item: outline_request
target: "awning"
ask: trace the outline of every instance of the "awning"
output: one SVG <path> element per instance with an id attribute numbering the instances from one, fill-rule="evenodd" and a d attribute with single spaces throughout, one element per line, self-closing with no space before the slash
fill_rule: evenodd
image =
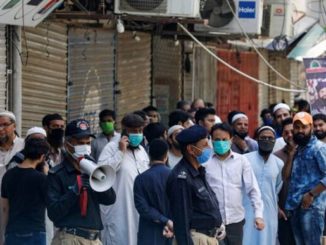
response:
<path id="1" fill-rule="evenodd" d="M 288 54 L 287 58 L 292 59 L 294 59 L 298 61 L 302 61 L 304 57 L 305 58 L 314 58 L 318 57 L 323 54 L 326 50 L 326 34 L 324 28 L 322 28 L 319 24 L 315 24 L 308 32 L 300 41 L 292 51 Z"/>
<path id="2" fill-rule="evenodd" d="M 21 0 L 3 0 L 0 6 L 0 23 L 3 24 L 34 27 L 44 20 L 46 17 L 60 5 L 63 3 L 63 0 L 25 0 L 27 1 Z"/>

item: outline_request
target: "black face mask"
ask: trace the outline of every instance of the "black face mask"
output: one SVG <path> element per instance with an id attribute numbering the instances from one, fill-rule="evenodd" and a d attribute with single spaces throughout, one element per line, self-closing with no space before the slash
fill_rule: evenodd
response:
<path id="1" fill-rule="evenodd" d="M 234 131 L 234 134 L 238 136 L 242 139 L 244 140 L 247 136 L 248 134 L 248 132 L 243 133 L 239 132 L 238 133 L 235 129 Z"/>
<path id="2" fill-rule="evenodd" d="M 261 155 L 268 155 L 272 153 L 275 143 L 275 140 L 258 140 L 259 151 Z"/>
<path id="3" fill-rule="evenodd" d="M 55 128 L 57 129 L 51 129 L 47 136 L 48 141 L 52 147 L 57 148 L 59 148 L 63 146 L 63 142 L 64 130 L 60 128 Z"/>
<path id="4" fill-rule="evenodd" d="M 298 144 L 300 146 L 306 146 L 309 142 L 311 138 L 311 137 L 310 133 L 309 135 L 307 135 L 300 133 L 296 133 L 298 134 L 294 134 L 293 137 L 294 140 L 296 144 Z"/>
<path id="5" fill-rule="evenodd" d="M 325 138 L 326 136 L 326 132 L 320 131 L 315 131 L 314 134 L 319 140 L 321 140 Z"/>

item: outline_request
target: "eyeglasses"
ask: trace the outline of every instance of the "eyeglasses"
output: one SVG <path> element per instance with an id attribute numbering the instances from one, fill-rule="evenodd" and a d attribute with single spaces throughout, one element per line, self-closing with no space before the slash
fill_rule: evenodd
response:
<path id="1" fill-rule="evenodd" d="M 14 123 L 8 123 L 4 124 L 1 124 L 0 126 L 0 130 L 6 129 L 8 127 L 12 125 Z"/>
<path id="2" fill-rule="evenodd" d="M 261 140 L 274 141 L 275 141 L 275 138 L 273 137 L 260 137 L 257 139 Z"/>

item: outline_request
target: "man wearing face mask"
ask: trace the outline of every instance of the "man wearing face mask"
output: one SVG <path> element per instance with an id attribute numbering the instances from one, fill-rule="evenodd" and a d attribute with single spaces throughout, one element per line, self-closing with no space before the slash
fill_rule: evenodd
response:
<path id="1" fill-rule="evenodd" d="M 48 216 L 59 230 L 56 234 L 52 242 L 53 245 L 59 245 L 64 243 L 69 244 L 80 244 L 101 245 L 99 238 L 100 232 L 103 228 L 100 213 L 100 204 L 105 205 L 110 205 L 114 203 L 116 198 L 114 190 L 111 188 L 103 192 L 97 192 L 90 187 L 89 176 L 81 173 L 79 164 L 80 158 L 87 158 L 91 159 L 90 155 L 91 151 L 90 142 L 91 144 L 91 137 L 95 137 L 91 133 L 88 120 L 79 119 L 71 122 L 67 125 L 64 144 L 66 152 L 63 161 L 55 167 L 49 170 L 47 181 L 47 202 Z"/>
<path id="2" fill-rule="evenodd" d="M 169 198 L 170 207 L 172 214 L 172 219 L 174 223 L 174 231 L 178 245 L 216 245 L 218 240 L 225 238 L 225 230 L 219 209 L 219 204 L 213 191 L 206 181 L 205 169 L 202 165 L 209 159 L 212 151 L 208 143 L 208 132 L 203 126 L 195 125 L 180 132 L 176 138 L 180 145 L 183 156 L 182 160 L 174 167 L 168 179 L 167 186 L 167 194 Z"/>
<path id="3" fill-rule="evenodd" d="M 226 226 L 226 237 L 218 244 L 225 245 L 242 245 L 243 233 L 243 226 L 245 222 L 245 210 L 242 203 L 243 197 L 246 194 L 250 199 L 254 210 L 255 218 L 255 225 L 258 230 L 262 230 L 264 227 L 263 214 L 263 204 L 260 192 L 256 178 L 250 164 L 244 155 L 233 152 L 231 149 L 232 136 L 233 132 L 231 127 L 224 123 L 213 125 L 211 133 L 213 148 L 215 153 L 204 165 L 207 172 L 207 181 L 212 188 L 218 200 L 223 222 Z"/>
<path id="4" fill-rule="evenodd" d="M 294 158 L 292 171 L 288 195 L 285 207 L 292 214 L 291 222 L 296 244 L 320 244 L 320 240 L 323 232 L 326 204 L 326 145 L 322 142 L 312 135 L 313 127 L 313 120 L 311 115 L 305 112 L 300 112 L 295 115 L 293 119 L 293 126 L 294 140 L 298 145 L 297 152 Z"/>
<path id="5" fill-rule="evenodd" d="M 326 143 L 326 115 L 324 114 L 315 114 L 313 117 L 314 135 L 321 141 L 325 143 Z"/>
<path id="6" fill-rule="evenodd" d="M 113 142 L 109 142 L 104 148 L 99 158 L 98 164 L 109 164 L 116 172 L 116 179 L 113 187 L 117 195 L 116 203 L 110 207 L 101 207 L 101 215 L 105 227 L 102 236 L 102 241 L 104 245 L 137 245 L 137 235 L 139 219 L 139 216 L 134 204 L 133 189 L 135 178 L 149 168 L 149 159 L 145 149 L 140 145 L 143 140 L 143 134 L 144 120 L 138 115 L 132 113 L 127 115 L 121 120 L 122 130 L 122 136 L 119 143 Z"/>
<path id="7" fill-rule="evenodd" d="M 234 136 L 232 140 L 232 145 L 231 147 L 232 151 L 241 154 L 249 153 L 250 152 L 255 151 L 258 149 L 257 142 L 253 139 L 248 136 L 248 118 L 244 113 L 238 112 L 232 116 L 231 123 L 233 128 L 234 134 Z"/>
<path id="8" fill-rule="evenodd" d="M 182 159 L 182 155 L 181 151 L 180 146 L 176 139 L 177 134 L 178 134 L 184 129 L 182 126 L 178 125 L 173 125 L 175 126 L 170 127 L 168 131 L 168 139 L 167 141 L 169 145 L 168 158 L 168 162 L 171 169 L 175 167 L 180 160 Z"/>
<path id="9" fill-rule="evenodd" d="M 248 198 L 245 197 L 244 202 L 246 213 L 245 220 L 243 245 L 253 245 L 276 244 L 278 221 L 278 209 L 277 196 L 281 189 L 282 185 L 282 175 L 283 161 L 274 155 L 272 153 L 275 142 L 276 133 L 272 127 L 268 126 L 263 126 L 257 129 L 258 148 L 259 147 L 258 151 L 252 152 L 245 155 L 250 163 L 255 174 L 262 197 L 264 208 L 263 216 L 265 223 L 265 227 L 263 231 L 258 231 L 255 229 L 254 222 L 255 217 L 251 202 Z"/>
<path id="10" fill-rule="evenodd" d="M 101 111 L 99 115 L 100 127 L 102 131 L 91 143 L 91 147 L 92 151 L 91 156 L 97 161 L 103 149 L 107 143 L 111 141 L 118 142 L 119 142 L 120 138 L 120 133 L 116 132 L 115 129 L 115 124 L 116 116 L 114 111 L 105 109 L 106 110 Z"/>
<path id="11" fill-rule="evenodd" d="M 64 157 L 63 140 L 64 142 L 64 133 L 65 123 L 61 115 L 60 115 L 56 113 L 54 114 L 49 114 L 45 116 L 42 120 L 42 125 L 46 132 L 47 136 L 48 143 L 50 144 L 50 150 L 48 158 L 49 158 L 49 163 L 50 167 L 53 167 L 61 163 Z"/>

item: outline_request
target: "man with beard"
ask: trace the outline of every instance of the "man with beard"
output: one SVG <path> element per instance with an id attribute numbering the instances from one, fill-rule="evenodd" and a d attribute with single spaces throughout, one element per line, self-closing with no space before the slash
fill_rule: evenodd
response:
<path id="1" fill-rule="evenodd" d="M 326 143 L 326 115 L 320 113 L 313 116 L 313 117 L 314 135 L 321 141 L 325 143 Z"/>
<path id="2" fill-rule="evenodd" d="M 184 128 L 180 125 L 175 125 L 171 127 L 170 127 L 168 131 L 168 139 L 167 141 L 169 145 L 168 157 L 168 161 L 170 168 L 174 168 L 177 164 L 182 158 L 182 155 L 179 143 L 177 142 L 176 137 Z"/>
<path id="3" fill-rule="evenodd" d="M 326 111 L 326 82 L 318 82 L 317 86 L 316 87 L 317 92 L 318 96 L 318 98 L 311 106 L 312 114 L 323 113 L 325 113 Z"/>
<path id="4" fill-rule="evenodd" d="M 45 130 L 47 134 L 47 138 L 48 142 L 50 145 L 50 151 L 48 156 L 49 158 L 48 162 L 50 167 L 53 167 L 57 165 L 62 162 L 64 157 L 63 155 L 64 151 L 63 146 L 64 133 L 65 123 L 61 115 L 57 114 L 47 114 L 42 120 L 42 125 Z"/>
<path id="5" fill-rule="evenodd" d="M 290 108 L 287 104 L 283 103 L 278 103 L 280 104 L 275 105 L 273 109 L 274 119 L 274 128 L 276 132 L 276 139 L 277 137 L 273 151 L 275 152 L 283 148 L 286 144 L 283 138 L 282 137 L 282 122 L 287 118 L 291 117 L 290 112 Z"/>
<path id="6" fill-rule="evenodd" d="M 250 153 L 248 152 L 256 151 L 258 148 L 257 142 L 253 139 L 248 136 L 248 118 L 244 113 L 238 112 L 232 116 L 231 123 L 233 128 L 234 134 L 232 141 L 232 145 L 231 147 L 232 151 L 241 154 Z"/>
<path id="7" fill-rule="evenodd" d="M 285 208 L 291 212 L 291 222 L 296 244 L 320 244 L 320 240 L 324 229 L 324 221 L 326 205 L 326 145 L 320 141 L 318 141 L 316 137 L 312 135 L 313 127 L 313 120 L 311 115 L 305 112 L 301 112 L 296 114 L 293 120 L 293 126 L 294 140 L 298 145 L 297 152 L 294 158 L 287 200 Z"/>
<path id="8" fill-rule="evenodd" d="M 285 206 L 286 199 L 288 194 L 288 190 L 290 179 L 292 167 L 293 160 L 296 150 L 296 145 L 293 139 L 293 122 L 292 118 L 287 118 L 282 122 L 282 126 L 283 130 L 282 133 L 282 137 L 287 144 L 280 150 L 274 153 L 278 157 L 284 162 L 284 166 L 282 170 L 282 175 L 283 185 L 281 190 L 279 194 L 279 202 L 278 200 L 279 208 L 279 218 L 278 233 L 278 237 L 280 245 L 294 245 L 295 243 L 292 229 L 290 221 L 291 217 L 286 213 Z"/>
<path id="9" fill-rule="evenodd" d="M 245 218 L 246 222 L 244 228 L 244 232 L 243 245 L 259 245 L 276 244 L 278 221 L 277 219 L 278 215 L 278 209 L 277 196 L 282 186 L 282 172 L 283 164 L 282 160 L 272 154 L 273 148 L 274 147 L 276 134 L 273 128 L 269 126 L 262 126 L 257 131 L 258 146 L 259 150 L 245 155 L 250 163 L 255 174 L 262 197 L 264 208 L 263 217 L 265 222 L 265 226 L 264 230 L 260 231 L 255 228 L 255 215 L 250 200 L 245 195 L 244 204 L 246 212 Z"/>

